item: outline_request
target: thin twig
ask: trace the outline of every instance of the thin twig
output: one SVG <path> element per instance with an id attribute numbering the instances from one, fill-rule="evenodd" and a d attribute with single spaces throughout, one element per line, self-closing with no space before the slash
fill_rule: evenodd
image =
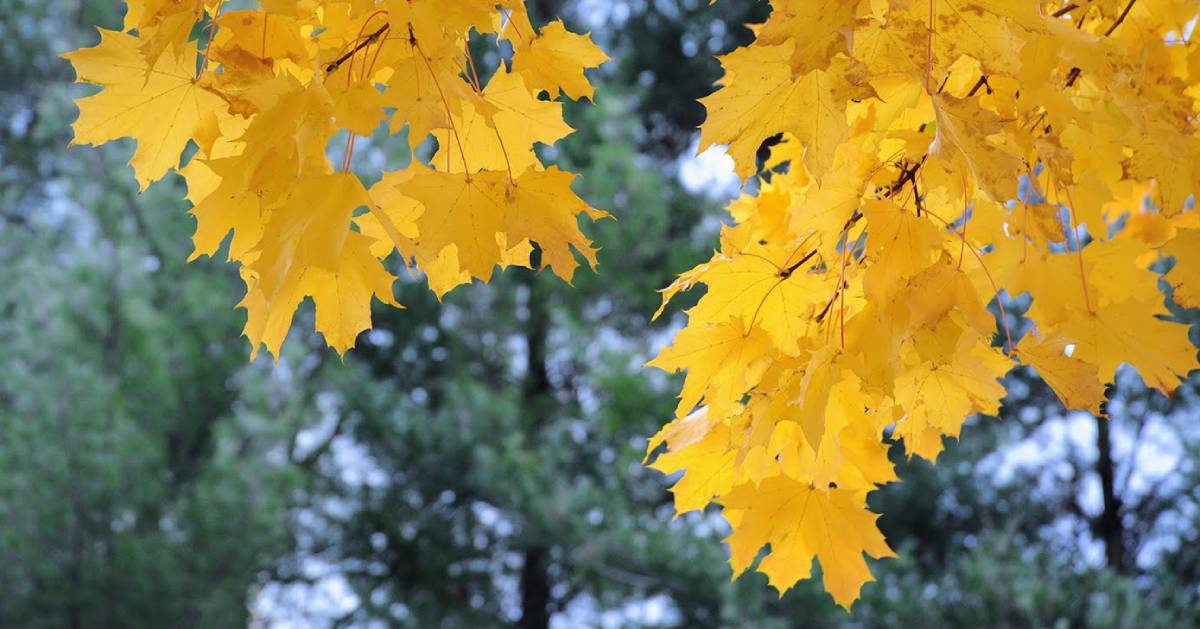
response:
<path id="1" fill-rule="evenodd" d="M 1060 18 L 1075 9 L 1079 8 L 1079 6 L 1073 3 L 1072 3 L 1056 11 L 1051 16 L 1055 18 Z"/>
<path id="2" fill-rule="evenodd" d="M 326 66 L 325 70 L 327 75 L 336 71 L 339 67 L 352 58 L 358 52 L 362 49 L 370 45 L 391 28 L 388 22 L 372 33 L 368 35 L 353 48 Z"/>
<path id="3" fill-rule="evenodd" d="M 988 81 L 988 76 L 983 73 L 967 94 L 967 97 L 972 97 L 982 88 L 986 87 L 988 95 L 992 93 L 992 89 Z"/>
<path id="4" fill-rule="evenodd" d="M 1111 26 L 1106 31 L 1104 35 L 1106 37 L 1111 36 L 1114 31 L 1123 23 L 1136 1 L 1137 0 L 1129 0 L 1121 13 Z"/>
<path id="5" fill-rule="evenodd" d="M 1111 36 L 1115 31 L 1125 20 L 1137 0 L 1129 0 L 1122 11 L 1112 25 L 1108 28 L 1104 34 L 1105 38 Z M 1068 74 L 1066 82 L 1066 87 L 1071 87 L 1078 79 L 1082 70 L 1078 67 L 1073 67 Z"/>

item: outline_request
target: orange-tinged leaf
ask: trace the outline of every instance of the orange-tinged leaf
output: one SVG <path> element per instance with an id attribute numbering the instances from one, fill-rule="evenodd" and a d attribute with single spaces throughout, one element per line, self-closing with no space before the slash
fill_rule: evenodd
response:
<path id="1" fill-rule="evenodd" d="M 839 0 L 783 0 L 773 4 L 773 10 L 767 22 L 757 31 L 758 44 L 778 44 L 794 41 L 794 49 L 791 62 L 795 72 L 802 72 L 822 67 L 822 63 L 839 51 L 848 52 L 849 46 L 848 30 L 856 16 L 856 3 Z"/>
<path id="2" fill-rule="evenodd" d="M 998 115 L 982 108 L 975 101 L 955 99 L 951 96 L 941 96 L 934 99 L 938 133 L 932 153 L 949 161 L 960 161 L 959 170 L 969 174 L 992 199 L 1001 203 L 1017 197 L 1018 178 L 1025 170 L 1024 165 L 1011 148 L 995 141 L 992 137 L 998 135 L 1004 123 Z"/>
<path id="3" fill-rule="evenodd" d="M 1131 301 L 1112 304 L 1093 313 L 1077 311 L 1058 326 L 1064 336 L 1075 344 L 1073 356 L 1098 366 L 1100 377 L 1110 382 L 1117 367 L 1124 362 L 1136 368 L 1148 386 L 1172 392 L 1178 385 L 1180 379 L 1199 366 L 1196 348 L 1188 341 L 1188 326 L 1160 319 L 1155 316 L 1156 309 Z"/>
<path id="4" fill-rule="evenodd" d="M 1098 415 L 1105 398 L 1104 386 L 1099 379 L 1097 366 L 1087 363 L 1067 353 L 1068 342 L 1061 338 L 1050 338 L 1038 337 L 1031 334 L 1022 340 L 1018 348 L 1018 354 L 1023 362 L 1033 367 L 1042 378 L 1060 398 L 1067 409 L 1085 410 Z"/>

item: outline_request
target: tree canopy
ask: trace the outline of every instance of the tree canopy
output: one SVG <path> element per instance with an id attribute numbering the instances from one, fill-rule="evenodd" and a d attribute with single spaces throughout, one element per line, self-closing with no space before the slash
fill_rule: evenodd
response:
<path id="1" fill-rule="evenodd" d="M 800 613 L 812 624 L 1181 626 L 1196 623 L 1196 405 L 1192 278 L 1194 95 L 1190 25 L 1198 7 L 1186 2 L 1007 3 L 591 2 L 291 2 L 41 3 L 22 1 L 0 20 L 3 60 L 0 246 L 6 285 L 0 339 L 8 375 L 0 386 L 0 504 L 11 523 L 0 536 L 11 595 L 0 607 L 0 623 L 24 626 L 165 625 L 503 625 L 792 626 Z M 695 145 L 726 144 L 745 191 L 726 207 L 679 175 Z M 64 152 L 66 141 L 106 143 L 127 134 L 137 141 Z M 766 573 L 729 583 L 723 536 L 734 568 Z M 275 360 L 245 362 L 265 341 Z M 687 374 L 664 378 L 643 363 Z"/>

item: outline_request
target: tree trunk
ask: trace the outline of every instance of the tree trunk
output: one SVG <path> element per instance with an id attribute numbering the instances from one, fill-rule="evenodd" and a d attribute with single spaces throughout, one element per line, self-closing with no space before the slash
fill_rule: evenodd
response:
<path id="1" fill-rule="evenodd" d="M 528 319 L 525 324 L 525 334 L 528 352 L 525 378 L 522 391 L 524 413 L 527 418 L 526 430 L 532 443 L 537 441 L 537 435 L 553 413 L 554 401 L 547 366 L 547 346 L 550 318 L 545 289 L 536 275 L 530 274 L 528 278 Z M 537 530 L 543 523 L 530 521 L 531 531 L 527 531 L 527 538 L 534 540 L 532 545 L 524 550 L 524 560 L 520 580 L 522 603 L 522 615 L 519 626 L 525 629 L 544 629 L 549 626 L 550 582 L 548 571 L 549 549 L 541 543 Z M 540 262 L 535 255 L 534 268 Z"/>
<path id="2" fill-rule="evenodd" d="M 519 625 L 523 629 L 546 629 L 549 625 L 549 613 L 550 585 L 547 570 L 547 548 L 540 546 L 535 546 L 525 551 L 520 583 L 522 600 L 522 614 Z"/>
<path id="3" fill-rule="evenodd" d="M 1116 495 L 1115 482 L 1115 472 L 1110 431 L 1110 419 L 1097 415 L 1097 471 L 1100 478 L 1103 500 L 1103 510 L 1097 523 L 1098 533 L 1105 545 L 1107 565 L 1116 572 L 1124 572 L 1126 563 L 1122 517 L 1122 505 L 1120 497 Z"/>
<path id="4" fill-rule="evenodd" d="M 564 0 L 534 0 L 526 5 L 530 12 L 530 16 L 535 26 L 552 20 L 558 17 L 564 4 Z"/>
<path id="5" fill-rule="evenodd" d="M 69 629 L 83 629 L 83 599 L 84 593 L 83 570 L 85 538 L 84 523 L 86 511 L 80 489 L 81 478 L 78 472 L 78 448 L 73 429 L 65 418 L 65 410 L 60 408 L 57 413 L 59 422 L 58 428 L 62 437 L 65 453 L 67 492 L 70 505 L 70 520 L 66 532 L 69 555 L 64 568 L 66 580 L 66 591 L 64 595 L 64 609 L 66 625 Z"/>

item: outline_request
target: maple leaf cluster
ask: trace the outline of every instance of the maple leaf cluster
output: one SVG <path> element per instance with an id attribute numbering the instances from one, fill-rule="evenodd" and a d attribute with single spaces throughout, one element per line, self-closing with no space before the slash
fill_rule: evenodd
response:
<path id="1" fill-rule="evenodd" d="M 396 250 L 405 266 L 415 265 L 438 296 L 475 278 L 488 281 L 497 266 L 529 266 L 534 244 L 541 250 L 541 264 L 569 282 L 578 266 L 577 253 L 594 267 L 596 250 L 579 229 L 578 216 L 604 217 L 570 190 L 574 175 L 540 163 L 535 145 L 552 144 L 571 133 L 558 98 L 592 98 L 593 90 L 583 72 L 608 60 L 587 36 L 571 33 L 558 21 L 534 30 L 522 0 L 261 0 L 257 9 L 222 11 L 222 0 L 129 0 L 123 31 L 102 30 L 99 45 L 66 54 L 81 81 L 104 88 L 80 101 L 73 142 L 96 145 L 127 137 L 137 141 L 131 164 L 142 189 L 174 170 L 185 178 L 196 223 L 194 256 L 215 254 L 225 241 L 245 283 L 246 334 L 256 354 L 262 344 L 277 357 L 298 305 L 308 296 L 315 302 L 316 327 L 340 354 L 354 345 L 358 333 L 369 328 L 372 298 L 394 305 L 393 274 L 382 262 Z M 414 149 L 432 136 L 438 147 L 427 164 L 417 159 L 368 188 L 350 171 L 356 136 L 368 136 L 385 123 Z M 498 69 L 484 82 L 467 45 L 472 38 L 492 38 L 503 51 Z M 340 164 L 328 156 L 340 149 Z"/>
<path id="2" fill-rule="evenodd" d="M 728 206 L 734 222 L 721 231 L 719 251 L 664 290 L 664 305 L 683 289 L 706 287 L 684 328 L 650 365 L 686 374 L 675 418 L 648 445 L 656 470 L 684 473 L 672 490 L 679 513 L 718 503 L 730 524 L 731 565 L 736 575 L 751 566 L 766 545 L 771 549 L 756 566 L 782 592 L 809 574 L 816 558 L 827 590 L 839 604 L 849 607 L 871 576 L 864 556 L 892 555 L 865 502 L 868 492 L 896 478 L 884 436 L 903 440 L 908 452 L 932 460 L 971 414 L 996 414 L 1005 391 L 999 380 L 1018 362 L 1033 367 L 1069 408 L 1100 413 L 1105 388 L 1122 362 L 1135 366 L 1148 385 L 1169 394 L 1198 362 L 1184 325 L 1159 318 L 1166 312 L 1153 264 L 1168 256 L 1176 260 L 1165 277 L 1180 305 L 1200 307 L 1200 220 L 1190 197 L 1200 188 L 1200 48 L 1183 39 L 1200 8 L 1193 0 L 1130 0 L 1069 3 L 1003 0 L 772 0 L 772 11 L 753 43 L 720 58 L 725 74 L 719 90 L 702 101 L 708 111 L 700 145 L 726 144 L 741 178 L 756 175 L 759 146 L 777 136 L 757 187 Z M 1001 293 L 1031 295 L 1033 331 L 1019 340 L 1009 328 Z M 995 300 L 1004 325 L 987 308 Z"/>

